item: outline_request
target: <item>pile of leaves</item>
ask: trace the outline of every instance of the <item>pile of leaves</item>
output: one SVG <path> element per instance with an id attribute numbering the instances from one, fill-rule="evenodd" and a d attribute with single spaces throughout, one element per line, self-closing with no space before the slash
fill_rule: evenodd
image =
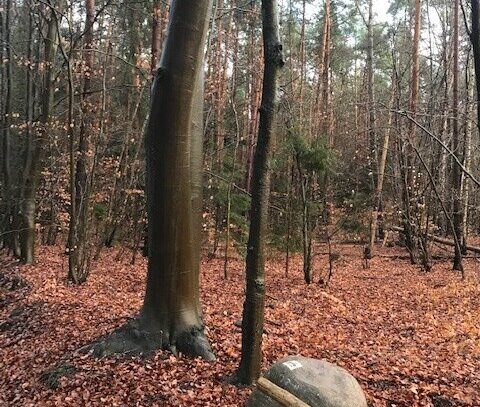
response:
<path id="1" fill-rule="evenodd" d="M 60 247 L 41 247 L 36 266 L 21 266 L 5 257 L 0 259 L 0 405 L 13 406 L 242 406 L 252 389 L 235 387 L 230 381 L 239 362 L 241 336 L 240 327 L 244 280 L 244 262 L 239 258 L 229 259 L 229 280 L 223 280 L 223 259 L 203 260 L 202 265 L 202 301 L 208 335 L 217 357 L 217 362 L 207 363 L 198 359 L 176 358 L 167 352 L 158 351 L 151 359 L 110 357 L 98 360 L 77 350 L 123 324 L 139 310 L 143 297 L 146 265 L 143 260 L 132 266 L 125 257 L 118 256 L 124 249 L 107 249 L 95 264 L 87 284 L 72 287 L 66 280 L 67 259 Z M 264 343 L 264 367 L 285 356 L 295 354 L 325 359 L 349 370 L 359 381 L 366 393 L 370 406 L 480 406 L 480 327 L 478 323 L 480 308 L 480 263 L 475 259 L 466 260 L 467 280 L 463 281 L 451 270 L 451 262 L 438 261 L 431 273 L 425 274 L 410 264 L 401 249 L 384 249 L 371 261 L 369 269 L 362 269 L 361 246 L 337 246 L 338 255 L 335 263 L 333 278 L 326 290 L 316 283 L 306 287 L 302 278 L 301 257 L 292 258 L 289 275 L 285 277 L 283 254 L 272 255 L 267 265 L 267 295 Z M 318 247 L 314 263 L 317 280 L 327 272 L 326 248 Z"/>

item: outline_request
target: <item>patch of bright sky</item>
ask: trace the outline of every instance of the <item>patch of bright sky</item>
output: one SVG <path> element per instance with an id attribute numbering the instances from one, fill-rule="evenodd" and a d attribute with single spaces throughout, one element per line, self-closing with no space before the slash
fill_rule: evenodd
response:
<path id="1" fill-rule="evenodd" d="M 388 12 L 391 4 L 391 0 L 373 0 L 372 4 L 376 23 L 388 22 L 392 22 L 392 17 Z M 323 1 L 315 1 L 312 3 L 307 5 L 307 16 L 313 16 L 323 5 Z M 439 21 L 438 16 L 435 12 L 430 11 L 430 19 L 433 20 L 432 23 L 434 26 Z M 360 2 L 364 6 L 361 8 L 365 10 L 365 1 Z M 351 0 L 351 6 L 354 7 L 354 0 Z M 282 1 L 285 5 L 288 1 Z"/>
<path id="2" fill-rule="evenodd" d="M 390 2 L 387 0 L 373 0 L 373 10 L 376 15 L 376 19 L 380 22 L 385 22 L 389 20 L 388 10 L 390 6 Z M 307 6 L 307 15 L 313 15 L 315 11 L 319 8 L 319 4 L 323 2 L 315 2 Z M 352 5 L 354 4 L 352 0 Z"/>
<path id="3" fill-rule="evenodd" d="M 377 19 L 382 22 L 385 22 L 389 20 L 388 11 L 389 5 L 390 7 L 389 2 L 388 2 L 384 0 L 374 0 L 372 4 L 374 12 L 377 16 Z"/>
<path id="4" fill-rule="evenodd" d="M 390 0 L 373 0 L 373 4 L 374 18 L 376 24 L 381 23 L 387 23 L 392 21 L 392 17 L 388 14 L 388 10 L 390 6 Z M 317 0 L 306 4 L 306 15 L 308 19 L 309 19 L 316 15 L 319 11 L 323 9 L 323 0 Z M 280 0 L 280 4 L 285 7 L 293 0 Z M 301 1 L 292 2 L 296 7 L 299 12 L 301 9 Z M 352 7 L 355 8 L 354 0 L 350 0 L 348 7 Z M 365 1 L 358 2 L 363 5 L 365 4 Z M 361 9 L 366 12 L 364 5 Z"/>
<path id="5" fill-rule="evenodd" d="M 388 12 L 392 2 L 391 0 L 373 0 L 372 4 L 374 13 L 374 24 L 380 24 L 384 23 L 389 24 L 393 24 L 393 16 Z M 437 9 L 432 5 L 429 10 L 429 15 L 428 20 L 433 33 L 440 31 L 440 20 Z M 306 13 L 308 17 L 314 16 L 323 6 L 323 0 L 317 0 L 307 5 Z M 421 50 L 426 53 L 428 45 L 425 41 L 425 36 L 423 33 L 422 38 Z M 438 50 L 441 44 L 436 44 L 434 39 L 432 46 L 432 51 Z M 365 14 L 367 1 L 362 0 L 358 3 L 362 4 L 362 9 Z M 354 0 L 349 0 L 350 7 L 355 7 L 355 3 Z M 421 27 L 423 32 L 427 29 L 426 24 Z M 286 4 L 288 0 L 281 1 Z M 297 5 L 302 3 L 298 0 Z M 424 7 L 423 14 L 426 11 Z M 353 41 L 353 38 L 348 40 Z"/>

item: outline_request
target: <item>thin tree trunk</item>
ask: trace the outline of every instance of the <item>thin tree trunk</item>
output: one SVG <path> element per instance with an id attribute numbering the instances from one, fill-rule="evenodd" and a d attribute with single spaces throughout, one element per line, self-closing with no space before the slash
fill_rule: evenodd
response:
<path id="1" fill-rule="evenodd" d="M 322 52 L 323 57 L 322 70 L 322 93 L 321 116 L 321 123 L 319 127 L 321 136 L 326 138 L 327 144 L 329 146 L 333 145 L 333 140 L 331 140 L 329 117 L 330 89 L 330 62 L 331 40 L 331 4 L 330 0 L 325 0 L 324 23 L 324 35 L 323 44 L 324 48 Z"/>
<path id="2" fill-rule="evenodd" d="M 257 7 L 255 2 L 251 2 L 250 9 L 251 10 L 249 24 L 249 38 L 248 65 L 252 71 L 250 76 L 248 92 L 249 96 L 249 115 L 246 116 L 247 122 L 246 129 L 247 127 L 246 169 L 245 188 L 250 194 L 251 190 L 253 167 L 253 163 L 256 141 L 256 137 L 259 121 L 259 106 L 261 98 L 261 89 L 262 85 L 261 78 L 258 72 L 260 68 L 257 65 L 258 61 L 257 54 L 257 44 L 255 36 L 255 22 L 254 18 L 256 14 Z"/>
<path id="3" fill-rule="evenodd" d="M 386 165 L 390 138 L 393 114 L 392 110 L 394 105 L 396 89 L 395 67 L 392 73 L 391 95 L 390 96 L 388 118 L 387 129 L 386 127 L 382 151 L 382 153 L 379 164 L 379 171 L 376 188 L 374 210 L 372 211 L 369 246 L 369 252 L 370 256 L 373 256 L 375 239 L 378 219 L 381 207 L 383 186 Z"/>
<path id="4" fill-rule="evenodd" d="M 321 72 L 322 76 L 321 80 L 322 86 L 319 132 L 320 137 L 324 138 L 326 144 L 329 149 L 333 148 L 333 131 L 331 111 L 331 86 L 330 73 L 331 51 L 331 0 L 325 0 L 324 13 L 324 38 L 322 39 L 324 48 L 322 52 L 323 59 Z M 328 227 L 331 216 L 331 206 L 333 202 L 332 191 L 328 171 L 324 172 L 321 182 L 323 205 L 323 214 L 322 218 L 324 226 Z M 312 246 L 310 241 L 307 246 Z M 309 261 L 310 256 L 307 256 L 308 263 Z"/>
<path id="5" fill-rule="evenodd" d="M 319 137 L 326 137 L 326 134 L 322 134 L 324 130 L 323 123 L 325 119 L 325 110 L 326 108 L 323 103 L 322 92 L 322 84 L 325 88 L 325 71 L 329 69 L 327 62 L 326 54 L 328 53 L 330 32 L 331 29 L 330 24 L 330 0 L 325 0 L 324 9 L 324 16 L 322 38 L 320 49 L 318 72 L 318 80 L 315 98 L 315 127 Z"/>
<path id="6" fill-rule="evenodd" d="M 70 226 L 73 230 L 69 247 L 69 264 L 68 279 L 77 284 L 84 282 L 88 276 L 90 251 L 88 240 L 88 223 L 90 186 L 88 173 L 90 169 L 90 142 L 94 128 L 93 123 L 93 109 L 91 95 L 91 85 L 94 72 L 93 29 L 95 14 L 95 0 L 86 0 L 85 4 L 86 12 L 86 18 L 84 40 L 84 62 L 82 106 L 82 118 L 79 135 L 75 175 L 74 196 L 75 201 L 70 220 Z"/>
<path id="7" fill-rule="evenodd" d="M 374 88 L 374 71 L 373 60 L 374 56 L 373 29 L 373 7 L 372 0 L 368 0 L 368 7 L 367 34 L 368 37 L 367 56 L 367 81 L 368 103 L 368 124 L 369 142 L 370 150 L 368 155 L 370 166 L 371 179 L 376 188 L 373 199 L 373 204 L 372 219 L 370 233 L 370 257 L 372 254 L 373 246 L 372 241 L 374 242 L 376 234 L 376 219 L 373 223 L 373 212 L 377 217 L 380 205 L 380 196 L 383 183 L 383 179 L 380 183 L 380 170 L 378 176 L 376 175 L 379 165 L 378 160 L 375 105 Z M 386 150 L 388 150 L 388 138 L 389 134 L 386 134 L 384 141 L 384 151 L 386 160 Z"/>
<path id="8" fill-rule="evenodd" d="M 452 148 L 456 158 L 460 161 L 460 147 L 459 114 L 459 98 L 458 94 L 459 76 L 459 0 L 454 0 L 453 44 L 453 104 L 452 108 L 453 114 L 452 122 L 453 138 Z M 462 224 L 463 218 L 462 209 L 462 190 L 461 186 L 462 182 L 462 171 L 455 161 L 452 164 L 452 175 L 453 223 L 455 239 L 459 244 L 455 245 L 455 254 L 453 264 L 453 270 L 463 272 L 461 245 L 462 240 Z"/>
<path id="9" fill-rule="evenodd" d="M 303 273 L 306 284 L 310 284 L 312 282 L 311 263 L 311 238 L 310 221 L 309 204 L 307 195 L 307 191 L 309 187 L 309 177 L 303 173 L 301 161 L 298 152 L 296 158 L 301 192 L 302 210 L 302 235 L 303 257 Z"/>
<path id="10" fill-rule="evenodd" d="M 288 277 L 289 273 L 290 261 L 290 253 L 292 218 L 292 193 L 294 174 L 294 166 L 290 163 L 290 159 L 289 157 L 287 164 L 288 177 L 287 182 L 287 194 L 286 215 L 287 227 L 286 246 L 285 250 L 286 254 L 285 261 L 285 277 Z"/>
<path id="11" fill-rule="evenodd" d="M 257 144 L 257 139 L 256 135 L 259 122 L 259 115 L 258 108 L 261 97 L 261 81 L 257 73 L 253 73 L 253 75 L 250 93 L 250 120 L 248 124 L 249 131 L 248 132 L 247 153 L 246 184 L 245 189 L 249 192 L 251 192 L 251 188 L 253 171 L 253 164 L 256 142 Z M 253 59 L 253 63 L 256 63 L 255 53 Z M 252 48 L 256 42 L 252 40 Z"/>
<path id="12" fill-rule="evenodd" d="M 11 38 L 10 34 L 11 28 L 12 0 L 6 0 L 4 28 L 4 34 L 2 48 L 5 47 L 5 57 L 6 61 L 1 61 L 4 65 L 5 84 L 4 95 L 2 93 L 2 98 L 4 98 L 4 109 L 1 113 L 3 117 L 2 127 L 2 148 L 3 152 L 2 157 L 3 185 L 3 190 L 5 205 L 3 216 L 3 234 L 6 244 L 9 249 L 14 250 L 14 246 L 13 215 L 11 160 L 11 136 L 10 132 L 12 112 L 11 106 L 12 102 L 12 68 L 13 62 L 12 57 Z"/>
<path id="13" fill-rule="evenodd" d="M 250 384 L 259 377 L 262 357 L 261 347 L 263 331 L 264 309 L 265 304 L 264 247 L 266 235 L 270 179 L 269 174 L 269 167 L 272 143 L 278 75 L 279 69 L 283 66 L 282 47 L 279 36 L 278 7 L 276 0 L 262 0 L 263 39 L 264 51 L 264 71 L 262 101 L 260 111 L 260 121 L 257 146 L 255 153 L 252 178 L 251 220 L 247 248 L 246 271 L 246 295 L 243 312 L 242 329 L 242 352 L 241 359 L 237 374 L 238 379 L 241 383 Z"/>
<path id="14" fill-rule="evenodd" d="M 367 41 L 366 64 L 366 82 L 368 102 L 367 108 L 368 136 L 369 149 L 368 158 L 368 163 L 370 168 L 372 184 L 374 185 L 378 185 L 377 178 L 378 154 L 377 148 L 376 123 L 375 101 L 374 92 L 374 52 L 373 29 L 373 4 L 372 0 L 368 0 L 368 17 L 364 16 L 360 8 L 357 0 L 356 1 L 357 9 L 367 29 Z M 373 202 L 373 211 L 376 211 L 376 198 L 374 195 Z M 376 233 L 375 229 L 372 233 Z"/>
<path id="15" fill-rule="evenodd" d="M 236 76 L 233 72 L 232 78 L 233 82 L 232 87 L 232 98 L 231 98 L 235 121 L 235 145 L 232 157 L 232 166 L 227 192 L 227 205 L 226 228 L 225 248 L 224 257 L 224 279 L 228 278 L 228 260 L 230 241 L 230 232 L 232 191 L 234 183 L 234 179 L 236 171 L 236 163 L 237 153 L 240 143 L 240 133 L 239 122 L 237 112 L 235 105 L 235 95 L 233 92 L 236 86 L 236 82 L 235 80 Z"/>
<path id="16" fill-rule="evenodd" d="M 374 92 L 374 50 L 373 27 L 373 1 L 369 0 L 368 4 L 369 8 L 367 27 L 368 36 L 367 59 L 367 76 L 368 98 L 368 127 L 370 151 L 369 150 L 370 169 L 372 173 L 372 180 L 374 185 L 376 185 L 376 175 L 378 163 L 377 138 L 376 129 L 375 93 Z"/>
<path id="17" fill-rule="evenodd" d="M 57 21 L 56 11 L 52 4 L 48 9 L 50 17 L 47 26 L 47 33 L 44 40 L 45 48 L 44 58 L 45 68 L 43 79 L 41 101 L 41 114 L 38 128 L 37 128 L 35 137 L 32 141 L 33 145 L 31 152 L 31 159 L 26 160 L 31 163 L 24 173 L 23 203 L 21 201 L 21 260 L 27 264 L 33 263 L 34 259 L 35 239 L 35 226 L 36 204 L 35 200 L 41 172 L 45 157 L 48 138 L 48 127 L 51 117 L 53 109 L 54 82 L 54 70 L 58 44 Z M 57 10 L 61 10 L 63 4 L 61 1 L 57 6 Z"/>
<path id="18" fill-rule="evenodd" d="M 160 56 L 161 42 L 160 44 L 163 29 L 162 24 L 162 0 L 155 0 L 152 13 L 152 27 L 151 50 L 151 56 L 150 69 L 153 78 Z"/>
<path id="19" fill-rule="evenodd" d="M 306 14 L 306 0 L 302 0 L 302 18 L 301 22 L 300 43 L 300 75 L 299 94 L 297 102 L 299 106 L 299 110 L 298 123 L 300 129 L 300 133 L 303 133 L 304 121 L 304 113 L 303 109 L 304 101 L 304 94 L 305 72 L 305 60 L 306 56 L 305 51 L 305 36 Z"/>
<path id="20" fill-rule="evenodd" d="M 23 223 L 21 215 L 22 213 L 22 203 L 24 199 L 24 182 L 25 178 L 23 174 L 28 173 L 31 165 L 33 142 L 33 121 L 35 102 L 36 86 L 33 80 L 33 51 L 34 41 L 33 37 L 34 33 L 34 21 L 33 12 L 31 5 L 27 5 L 28 9 L 28 15 L 29 27 L 27 51 L 27 61 L 29 61 L 26 73 L 26 96 L 25 117 L 26 139 L 25 149 L 22 158 L 22 177 L 19 178 L 17 211 L 16 216 L 19 227 L 18 237 L 19 249 L 19 257 L 22 258 L 21 239 Z"/>
<path id="21" fill-rule="evenodd" d="M 408 124 L 408 138 L 406 146 L 405 161 L 404 166 L 405 172 L 403 188 L 404 188 L 403 198 L 404 210 L 404 225 L 406 244 L 409 251 L 412 263 L 418 263 L 418 248 L 417 241 L 418 234 L 416 222 L 416 217 L 414 211 L 416 195 L 416 185 L 413 168 L 414 162 L 414 146 L 416 135 L 416 126 L 411 120 Z M 419 51 L 421 28 L 421 0 L 415 0 L 414 29 L 410 85 L 409 108 L 410 115 L 416 119 L 419 85 Z"/>
<path id="22" fill-rule="evenodd" d="M 471 171 L 472 153 L 472 105 L 474 98 L 474 88 L 471 79 L 473 75 L 469 58 L 467 63 L 466 80 L 467 95 L 465 115 L 465 127 L 464 150 L 464 165 L 467 171 Z M 468 238 L 469 215 L 470 213 L 469 209 L 470 191 L 470 181 L 463 172 L 462 175 L 463 215 L 462 236 L 462 253 L 466 254 L 467 250 L 466 249 Z"/>
<path id="23" fill-rule="evenodd" d="M 474 57 L 474 65 L 476 82 L 477 100 L 477 127 L 480 133 L 480 7 L 479 0 L 471 0 L 471 17 L 472 23 L 471 28 L 470 39 L 472 44 Z"/>

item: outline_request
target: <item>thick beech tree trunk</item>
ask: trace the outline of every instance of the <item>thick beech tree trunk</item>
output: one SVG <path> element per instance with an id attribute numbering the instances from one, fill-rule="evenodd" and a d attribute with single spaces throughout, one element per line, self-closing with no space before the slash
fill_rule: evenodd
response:
<path id="1" fill-rule="evenodd" d="M 278 70 L 283 66 L 282 48 L 279 37 L 278 8 L 276 0 L 262 0 L 263 39 L 264 49 L 264 71 L 262 101 L 260 109 L 260 118 L 257 144 L 253 164 L 252 182 L 251 219 L 247 248 L 246 271 L 246 282 L 247 288 L 243 312 L 242 329 L 242 353 L 240 365 L 237 373 L 240 383 L 249 384 L 259 378 L 262 356 L 261 347 L 263 331 L 265 287 L 264 276 L 264 259 L 263 254 L 266 237 L 268 205 L 270 183 L 269 172 L 276 99 Z"/>
<path id="2" fill-rule="evenodd" d="M 198 284 L 200 230 L 202 143 L 202 85 L 203 55 L 211 1 L 206 0 L 193 3 L 187 0 L 177 0 L 172 3 L 170 22 L 166 44 L 153 86 L 149 128 L 146 139 L 147 159 L 147 198 L 149 229 L 149 258 L 147 286 L 141 320 L 151 330 L 168 334 L 163 340 L 171 347 L 175 347 L 181 352 L 210 359 L 214 357 L 205 338 L 200 312 Z"/>
<path id="3" fill-rule="evenodd" d="M 149 125 L 145 142 L 147 163 L 148 249 L 148 265 L 147 284 L 143 307 L 138 318 L 118 330 L 104 341 L 94 345 L 97 355 L 128 352 L 145 353 L 160 348 L 212 360 L 214 357 L 204 333 L 199 300 L 200 224 L 202 180 L 201 169 L 202 165 L 203 57 L 211 0 L 174 0 L 171 5 L 170 20 L 165 46 L 153 86 Z"/>

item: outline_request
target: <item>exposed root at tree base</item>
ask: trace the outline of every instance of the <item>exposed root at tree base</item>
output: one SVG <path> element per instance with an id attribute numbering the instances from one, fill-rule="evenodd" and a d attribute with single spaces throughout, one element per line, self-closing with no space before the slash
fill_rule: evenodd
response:
<path id="1" fill-rule="evenodd" d="M 184 354 L 195 357 L 200 357 L 207 361 L 215 361 L 215 356 L 212 351 L 207 339 L 202 329 L 192 327 L 190 330 L 184 331 L 176 337 L 176 350 Z"/>
<path id="2" fill-rule="evenodd" d="M 77 368 L 73 365 L 69 363 L 64 362 L 60 362 L 60 363 L 53 367 L 43 372 L 40 378 L 41 382 L 45 384 L 49 388 L 53 390 L 57 389 L 59 385 L 61 377 L 69 376 L 77 372 Z"/>
<path id="3" fill-rule="evenodd" d="M 80 352 L 92 352 L 94 357 L 100 358 L 116 354 L 130 356 L 136 356 L 140 355 L 148 357 L 158 350 L 170 350 L 173 354 L 178 355 L 179 353 L 193 357 L 200 357 L 207 361 L 214 361 L 215 357 L 202 328 L 192 327 L 179 333 L 171 340 L 168 334 L 162 331 L 152 331 L 142 326 L 138 319 L 133 319 L 121 327 L 97 341 L 81 348 Z"/>

